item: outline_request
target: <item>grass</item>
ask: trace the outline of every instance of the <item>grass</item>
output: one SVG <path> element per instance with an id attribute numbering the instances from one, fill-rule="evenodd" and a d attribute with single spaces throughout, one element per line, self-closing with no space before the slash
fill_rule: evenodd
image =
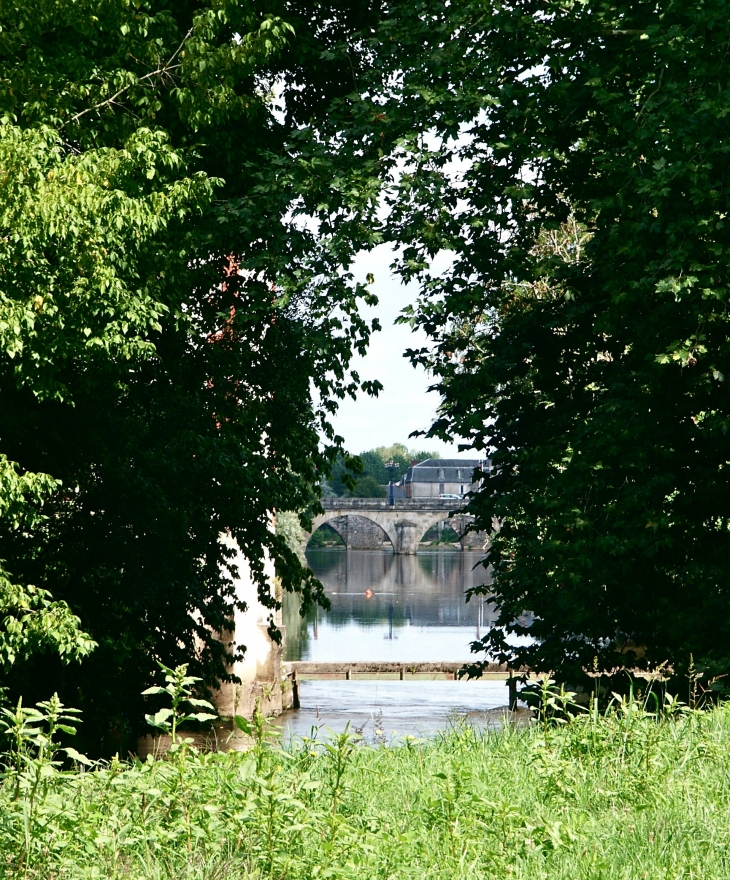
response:
<path id="1" fill-rule="evenodd" d="M 373 878 L 470 878 L 666 880 L 670 878 L 730 878 L 730 705 L 701 712 L 673 707 L 658 720 L 637 703 L 622 702 L 603 715 L 587 714 L 566 723 L 482 732 L 459 726 L 430 741 L 405 740 L 396 746 L 363 746 L 347 734 L 320 743 L 307 739 L 288 749 L 254 738 L 247 752 L 199 753 L 184 745 L 166 760 L 119 762 L 64 772 L 48 762 L 8 768 L 0 794 L 0 873 L 11 878 L 172 878 L 190 880 L 222 878 Z"/>

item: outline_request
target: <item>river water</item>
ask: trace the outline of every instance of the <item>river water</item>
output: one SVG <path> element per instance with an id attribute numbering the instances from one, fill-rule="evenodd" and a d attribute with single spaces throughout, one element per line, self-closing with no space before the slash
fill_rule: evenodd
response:
<path id="1" fill-rule="evenodd" d="M 481 637 L 494 620 L 493 609 L 481 595 L 465 603 L 465 589 L 489 582 L 478 553 L 446 549 L 423 551 L 416 556 L 395 556 L 390 550 L 350 551 L 339 548 L 308 551 L 308 564 L 323 584 L 332 605 L 331 610 L 314 609 L 302 619 L 297 597 L 284 596 L 285 660 L 338 661 L 467 661 L 476 657 L 470 651 L 470 643 Z M 505 682 L 459 681 L 379 682 L 324 681 L 300 683 L 301 710 L 286 712 L 279 721 L 292 735 L 303 736 L 314 730 L 341 731 L 348 721 L 368 739 L 426 735 L 464 718 L 484 724 L 495 720 L 509 701 Z"/>

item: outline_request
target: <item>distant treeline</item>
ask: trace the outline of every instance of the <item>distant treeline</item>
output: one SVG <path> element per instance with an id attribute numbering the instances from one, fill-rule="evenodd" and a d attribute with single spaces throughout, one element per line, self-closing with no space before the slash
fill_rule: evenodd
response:
<path id="1" fill-rule="evenodd" d="M 413 450 L 400 443 L 396 443 L 390 446 L 381 446 L 361 453 L 354 460 L 354 465 L 348 468 L 344 457 L 340 457 L 335 464 L 330 479 L 323 484 L 323 497 L 386 497 L 390 473 L 385 463 L 394 462 L 393 479 L 397 482 L 406 472 L 413 462 L 440 457 L 440 453 L 433 451 Z M 363 469 L 358 472 L 358 465 Z"/>

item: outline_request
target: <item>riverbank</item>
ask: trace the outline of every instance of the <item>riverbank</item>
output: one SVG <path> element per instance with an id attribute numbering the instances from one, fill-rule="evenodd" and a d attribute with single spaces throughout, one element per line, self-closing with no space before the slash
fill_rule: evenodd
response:
<path id="1" fill-rule="evenodd" d="M 347 734 L 320 744 L 308 740 L 286 750 L 258 740 L 247 753 L 177 754 L 167 761 L 119 762 L 83 772 L 47 772 L 33 788 L 30 776 L 21 781 L 19 797 L 11 774 L 0 788 L 0 863 L 7 878 L 183 878 L 191 880 L 298 878 L 518 878 L 532 880 L 697 877 L 726 880 L 730 872 L 730 708 L 725 705 L 704 713 L 683 711 L 658 722 L 636 706 L 622 706 L 607 717 L 581 718 L 566 725 L 480 731 L 463 725 L 427 741 L 403 739 L 398 746 L 363 746 Z"/>

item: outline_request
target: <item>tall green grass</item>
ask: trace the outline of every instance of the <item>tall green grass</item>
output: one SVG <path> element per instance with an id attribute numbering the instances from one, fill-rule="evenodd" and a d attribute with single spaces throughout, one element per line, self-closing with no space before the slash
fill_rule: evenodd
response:
<path id="1" fill-rule="evenodd" d="M 459 725 L 430 741 L 402 740 L 399 745 L 364 746 L 346 733 L 320 743 L 308 739 L 286 748 L 264 741 L 260 727 L 246 752 L 199 753 L 184 744 L 165 760 L 119 761 L 66 771 L 48 760 L 16 766 L 9 759 L 0 793 L 0 873 L 13 878 L 247 878 L 419 878 L 478 878 L 663 880 L 681 878 L 729 880 L 730 868 L 730 707 L 725 704 L 701 713 L 673 706 L 658 719 L 635 702 L 616 703 L 605 716 L 590 712 L 563 723 L 537 723 L 525 729 L 478 730 Z"/>

